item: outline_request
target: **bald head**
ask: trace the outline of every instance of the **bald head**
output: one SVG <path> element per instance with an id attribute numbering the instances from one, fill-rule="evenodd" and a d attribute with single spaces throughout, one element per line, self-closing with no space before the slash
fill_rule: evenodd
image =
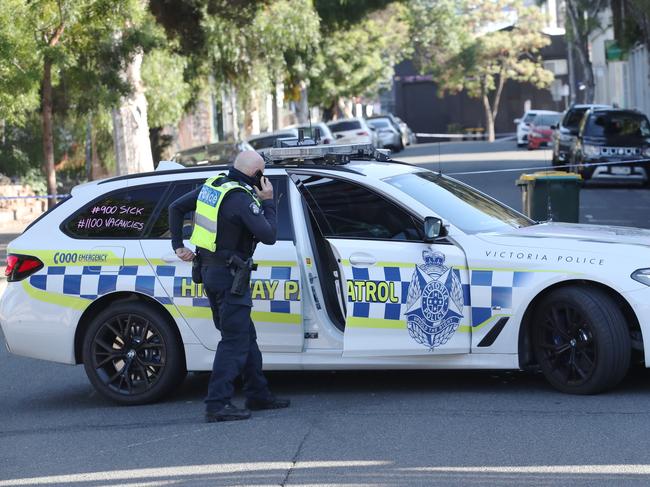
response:
<path id="1" fill-rule="evenodd" d="M 256 152 L 251 150 L 247 150 L 238 154 L 234 162 L 234 168 L 240 171 L 250 177 L 254 176 L 257 171 L 264 171 L 265 165 L 263 158 Z"/>

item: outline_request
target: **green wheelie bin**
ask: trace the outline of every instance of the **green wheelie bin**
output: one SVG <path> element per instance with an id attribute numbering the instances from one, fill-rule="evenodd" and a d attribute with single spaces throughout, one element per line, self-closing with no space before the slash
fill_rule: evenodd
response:
<path id="1" fill-rule="evenodd" d="M 530 218 L 537 221 L 579 222 L 579 194 L 582 183 L 582 178 L 579 174 L 556 171 L 544 171 L 531 174 L 522 174 L 516 183 L 522 190 L 522 204 L 523 212 Z"/>

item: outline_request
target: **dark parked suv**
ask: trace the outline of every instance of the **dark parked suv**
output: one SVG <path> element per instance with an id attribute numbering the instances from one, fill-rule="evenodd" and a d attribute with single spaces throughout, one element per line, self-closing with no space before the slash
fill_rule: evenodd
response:
<path id="1" fill-rule="evenodd" d="M 552 149 L 553 147 L 552 162 L 552 166 L 559 166 L 568 164 L 570 155 L 578 132 L 580 123 L 586 111 L 590 109 L 603 108 L 612 108 L 606 105 L 580 104 L 578 105 L 572 105 L 565 113 L 558 126 L 551 127 L 554 131 L 552 138 Z"/>
<path id="2" fill-rule="evenodd" d="M 580 173 L 585 179 L 596 178 L 604 180 L 610 179 L 648 182 L 650 175 L 650 122 L 644 114 L 635 110 L 611 109 L 591 109 L 586 112 L 581 122 L 578 134 L 570 157 L 571 161 L 571 169 Z"/>

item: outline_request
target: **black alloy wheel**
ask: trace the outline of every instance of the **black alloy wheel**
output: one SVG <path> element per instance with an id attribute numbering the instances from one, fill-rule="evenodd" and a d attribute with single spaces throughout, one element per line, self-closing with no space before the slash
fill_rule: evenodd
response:
<path id="1" fill-rule="evenodd" d="M 602 291 L 594 288 L 567 287 L 551 292 L 540 304 L 537 308 L 532 336 L 535 355 L 545 377 L 553 386 L 563 392 L 579 394 L 593 394 L 613 387 L 620 382 L 629 368 L 631 348 L 629 333 L 622 313 L 611 297 Z"/>
<path id="2" fill-rule="evenodd" d="M 539 346 L 543 351 L 545 360 L 549 362 L 552 367 L 553 374 L 561 381 L 571 386 L 581 386 L 590 379 L 593 374 L 597 358 L 597 351 L 590 326 L 583 316 L 580 310 L 570 304 L 564 303 L 559 303 L 546 310 L 546 314 L 540 326 L 544 329 L 540 334 Z"/>
<path id="3" fill-rule="evenodd" d="M 154 308 L 138 302 L 112 305 L 108 310 L 99 314 L 88 328 L 84 341 L 84 365 L 89 379 L 98 392 L 115 401 L 124 404 L 140 404 L 154 401 L 167 394 L 178 385 L 185 375 L 185 366 L 179 337 L 166 317 Z"/>

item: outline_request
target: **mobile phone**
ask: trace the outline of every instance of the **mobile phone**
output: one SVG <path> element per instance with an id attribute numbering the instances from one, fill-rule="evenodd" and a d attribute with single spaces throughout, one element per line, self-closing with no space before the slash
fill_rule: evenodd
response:
<path id="1" fill-rule="evenodd" d="M 254 181 L 254 187 L 255 185 L 258 189 L 262 190 L 261 181 L 263 177 L 263 172 L 260 170 L 258 170 L 254 175 L 253 177 Z"/>

